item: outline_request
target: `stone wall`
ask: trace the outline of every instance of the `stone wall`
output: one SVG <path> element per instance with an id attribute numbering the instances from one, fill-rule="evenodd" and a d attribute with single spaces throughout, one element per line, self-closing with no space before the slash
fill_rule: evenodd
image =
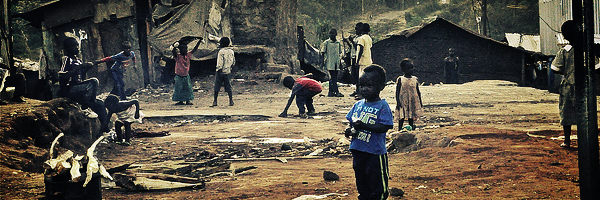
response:
<path id="1" fill-rule="evenodd" d="M 231 8 L 231 20 L 233 37 L 233 43 L 237 45 L 264 45 L 275 48 L 272 56 L 272 62 L 290 66 L 294 72 L 299 71 L 299 64 L 296 57 L 297 52 L 296 41 L 296 20 L 297 0 L 233 0 L 230 2 Z"/>

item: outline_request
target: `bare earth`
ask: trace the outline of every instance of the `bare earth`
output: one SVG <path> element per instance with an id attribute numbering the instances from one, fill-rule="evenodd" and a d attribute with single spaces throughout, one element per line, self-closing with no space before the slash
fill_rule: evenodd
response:
<path id="1" fill-rule="evenodd" d="M 421 120 L 417 122 L 418 129 L 410 132 L 420 137 L 411 150 L 402 150 L 389 155 L 390 178 L 389 187 L 402 189 L 405 193 L 403 197 L 393 195 L 388 199 L 578 199 L 579 192 L 576 139 L 573 148 L 566 149 L 558 147 L 562 141 L 558 115 L 558 95 L 534 88 L 518 87 L 515 83 L 491 80 L 452 85 L 421 86 L 425 111 Z M 356 100 L 348 95 L 354 89 L 348 86 L 339 88 L 346 96 L 341 98 L 318 96 L 314 99 L 318 115 L 307 118 L 298 117 L 295 102 L 289 110 L 290 117 L 284 118 L 277 117 L 285 106 L 289 90 L 273 82 L 258 81 L 258 86 L 234 81 L 235 97 L 235 106 L 227 106 L 226 93 L 221 93 L 219 107 L 208 107 L 212 102 L 211 81 L 199 80 L 204 87 L 197 94 L 192 106 L 175 106 L 170 99 L 170 92 L 167 87 L 163 94 L 138 92 L 137 98 L 142 101 L 142 111 L 147 117 L 144 124 L 133 124 L 134 131 L 169 131 L 171 135 L 162 137 L 133 138 L 133 146 L 120 146 L 113 143 L 100 144 L 97 150 L 99 160 L 108 168 L 128 163 L 145 164 L 168 160 L 182 160 L 206 150 L 218 152 L 224 149 L 257 149 L 261 151 L 280 152 L 280 144 L 261 144 L 257 142 L 263 138 L 281 138 L 338 141 L 344 137 L 339 134 L 345 127 L 345 115 Z M 258 168 L 233 176 L 213 177 L 204 189 L 187 189 L 145 192 L 130 192 L 117 188 L 106 188 L 102 190 L 104 199 L 292 199 L 305 195 L 318 195 L 337 193 L 324 199 L 356 199 L 357 195 L 352 167 L 352 158 L 341 152 L 333 156 L 324 156 L 318 159 L 288 159 L 286 163 L 276 160 L 232 161 L 231 169 L 253 166 Z M 0 167 L 3 179 L 0 194 L 1 199 L 27 199 L 43 197 L 44 186 L 42 174 L 32 173 Z M 393 107 L 395 103 L 394 96 L 394 85 L 389 85 L 381 94 Z M 332 171 L 340 176 L 340 181 L 324 181 L 323 171 Z M 218 139 L 247 139 L 256 141 L 235 143 L 214 142 Z M 169 120 L 174 116 L 186 116 L 194 121 Z M 307 148 L 305 144 L 292 144 L 293 149 L 303 145 Z M 390 130 L 389 134 L 406 134 Z"/>

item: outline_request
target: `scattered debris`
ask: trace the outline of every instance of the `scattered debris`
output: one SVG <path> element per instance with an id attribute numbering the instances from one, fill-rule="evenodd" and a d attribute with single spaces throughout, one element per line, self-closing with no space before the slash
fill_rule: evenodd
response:
<path id="1" fill-rule="evenodd" d="M 328 193 L 330 194 L 318 195 L 303 195 L 299 197 L 292 199 L 295 200 L 308 200 L 323 199 L 327 198 L 331 196 L 337 196 L 339 197 L 348 196 L 348 193 L 341 194 L 337 193 Z"/>

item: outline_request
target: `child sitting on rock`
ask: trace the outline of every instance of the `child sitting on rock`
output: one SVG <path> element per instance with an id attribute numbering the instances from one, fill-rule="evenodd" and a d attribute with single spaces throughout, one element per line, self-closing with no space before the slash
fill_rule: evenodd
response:
<path id="1" fill-rule="evenodd" d="M 114 122 L 115 129 L 117 137 L 117 144 L 125 145 L 128 146 L 132 144 L 130 140 L 132 136 L 131 124 L 135 122 L 142 123 L 142 119 L 144 115 L 140 112 L 139 107 L 139 102 L 136 98 L 128 101 L 122 101 L 115 95 L 111 94 L 105 98 L 105 105 L 108 111 L 108 116 L 112 116 L 113 113 L 117 115 L 117 119 Z M 125 134 L 123 134 L 122 129 L 123 125 L 125 128 Z M 125 141 L 122 140 L 125 139 Z"/>

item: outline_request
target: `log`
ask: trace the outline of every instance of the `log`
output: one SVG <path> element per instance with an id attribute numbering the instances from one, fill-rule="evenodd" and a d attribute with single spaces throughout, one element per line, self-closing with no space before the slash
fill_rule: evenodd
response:
<path id="1" fill-rule="evenodd" d="M 195 183 L 185 183 L 169 181 L 157 179 L 153 179 L 144 177 L 137 177 L 134 175 L 130 175 L 119 173 L 115 173 L 115 183 L 119 186 L 127 190 L 132 191 L 154 191 L 159 190 L 182 189 L 201 189 L 205 187 L 205 182 Z"/>
<path id="2" fill-rule="evenodd" d="M 280 161 L 285 160 L 304 159 L 321 159 L 324 157 L 320 156 L 304 156 L 302 157 L 276 157 L 258 158 L 244 158 L 228 159 L 224 159 L 224 161 L 232 161 L 230 162 L 239 161 L 260 161 L 271 160 L 275 160 Z"/>
<path id="3" fill-rule="evenodd" d="M 185 177 L 181 176 L 164 174 L 148 173 L 135 173 L 134 175 L 137 177 L 143 177 L 151 179 L 158 179 L 173 182 L 189 183 L 194 184 L 205 182 L 206 181 L 197 178 Z"/>

